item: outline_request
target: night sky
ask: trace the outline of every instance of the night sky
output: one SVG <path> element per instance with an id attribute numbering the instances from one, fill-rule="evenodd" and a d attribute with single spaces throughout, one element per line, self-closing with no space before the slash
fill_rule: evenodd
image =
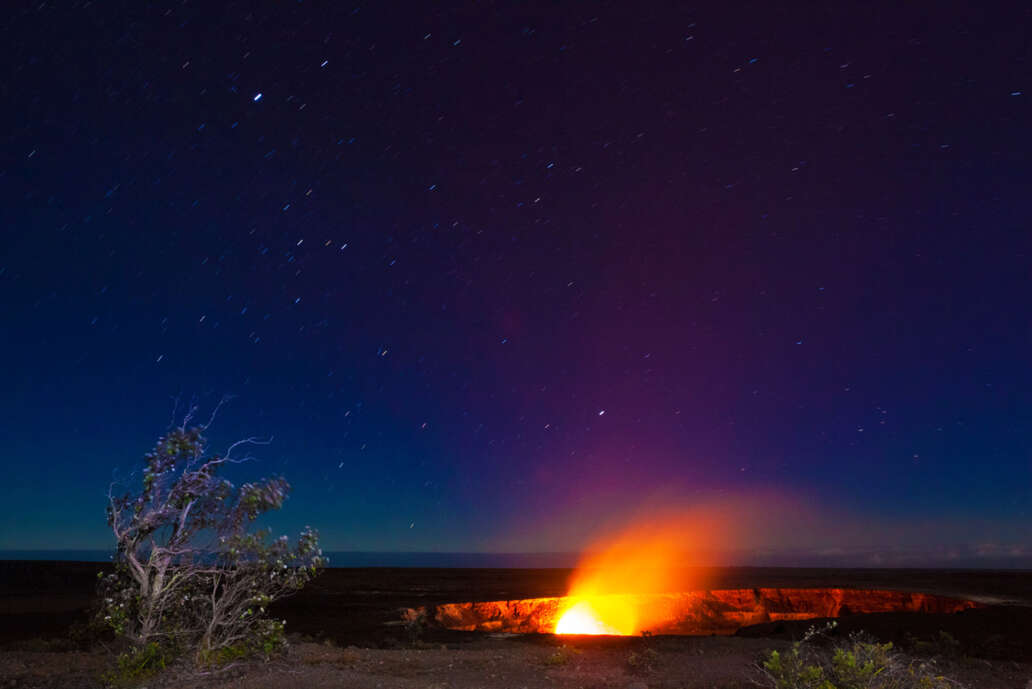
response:
<path id="1" fill-rule="evenodd" d="M 810 515 L 769 542 L 785 550 L 1005 558 L 1032 556 L 1032 107 L 1032 11 L 1007 3 L 911 3 L 904 9 L 858 3 L 813 10 L 777 3 L 561 3 L 123 2 L 27 2 L 1 19 L 0 324 L 0 454 L 6 469 L 0 492 L 0 548 L 107 548 L 113 542 L 103 520 L 107 483 L 133 469 L 171 419 L 175 397 L 209 410 L 224 395 L 235 395 L 210 431 L 216 450 L 245 435 L 274 436 L 240 477 L 283 473 L 295 488 L 275 527 L 317 526 L 330 551 L 576 551 L 599 526 L 658 500 L 695 504 L 778 495 L 759 519 L 777 526 L 783 511 Z"/>

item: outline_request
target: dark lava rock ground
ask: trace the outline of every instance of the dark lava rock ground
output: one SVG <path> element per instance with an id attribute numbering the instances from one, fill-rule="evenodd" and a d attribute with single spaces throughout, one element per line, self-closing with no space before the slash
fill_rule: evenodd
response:
<path id="1" fill-rule="evenodd" d="M 275 606 L 274 613 L 286 619 L 294 650 L 273 663 L 243 665 L 224 675 L 183 679 L 173 675 L 147 682 L 149 687 L 195 686 L 432 687 L 718 687 L 747 686 L 755 676 L 755 663 L 763 648 L 782 648 L 802 635 L 815 621 L 774 622 L 740 629 L 734 637 L 658 637 L 647 641 L 659 652 L 654 667 L 643 673 L 626 662 L 644 641 L 638 638 L 557 637 L 550 635 L 505 636 L 406 626 L 401 619 L 402 609 L 443 603 L 560 596 L 566 592 L 570 570 L 434 569 L 328 569 L 302 593 Z M 703 586 L 713 589 L 776 587 L 793 588 L 826 587 L 885 589 L 932 593 L 974 600 L 989 606 L 950 614 L 885 613 L 840 617 L 835 636 L 862 630 L 914 653 L 938 657 L 951 673 L 969 686 L 1032 688 L 1032 571 L 734 568 L 707 572 Z M 87 618 L 97 574 L 105 564 L 0 561 L 0 687 L 96 687 L 110 657 L 98 648 L 84 650 L 68 639 L 68 627 Z"/>

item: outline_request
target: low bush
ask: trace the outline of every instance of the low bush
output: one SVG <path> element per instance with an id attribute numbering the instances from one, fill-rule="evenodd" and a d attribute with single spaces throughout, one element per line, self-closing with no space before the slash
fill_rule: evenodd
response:
<path id="1" fill-rule="evenodd" d="M 574 656 L 581 651 L 568 647 L 564 645 L 555 650 L 555 652 L 548 656 L 544 662 L 546 666 L 562 666 L 567 664 Z"/>
<path id="2" fill-rule="evenodd" d="M 104 674 L 103 679 L 106 684 L 115 687 L 134 685 L 156 674 L 167 667 L 174 658 L 174 653 L 169 649 L 156 642 L 152 642 L 141 646 L 133 647 L 117 657 L 115 667 Z"/>
<path id="3" fill-rule="evenodd" d="M 909 648 L 916 654 L 951 660 L 962 658 L 961 642 L 944 630 L 939 630 L 938 634 L 928 639 L 920 638 L 907 634 L 905 641 Z"/>
<path id="4" fill-rule="evenodd" d="M 817 639 L 835 627 L 835 622 L 820 630 L 812 628 L 803 640 L 795 643 L 786 652 L 768 651 L 760 662 L 761 684 L 772 689 L 957 689 L 958 683 L 938 673 L 933 662 L 928 660 L 919 661 L 895 650 L 891 643 L 880 643 L 862 634 L 857 634 L 830 644 L 819 644 Z"/>
<path id="5" fill-rule="evenodd" d="M 627 658 L 627 665 L 631 673 L 643 675 L 648 674 L 654 671 L 659 655 L 654 649 L 647 647 L 636 651 L 632 651 Z"/>

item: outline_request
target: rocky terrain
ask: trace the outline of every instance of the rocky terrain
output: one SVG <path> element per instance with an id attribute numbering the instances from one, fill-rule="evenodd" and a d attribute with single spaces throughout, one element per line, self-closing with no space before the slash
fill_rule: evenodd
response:
<path id="1" fill-rule="evenodd" d="M 784 648 L 822 618 L 798 619 L 813 614 L 840 615 L 835 633 L 841 637 L 861 629 L 924 660 L 934 660 L 943 672 L 971 687 L 1026 689 L 1032 678 L 1032 576 L 1029 572 L 758 569 L 739 568 L 706 573 L 707 593 L 680 598 L 710 608 L 716 603 L 749 615 L 739 621 L 757 622 L 720 636 L 582 637 L 446 629 L 437 611 L 504 610 L 502 602 L 557 598 L 566 593 L 568 570 L 330 569 L 305 591 L 274 608 L 289 623 L 291 651 L 268 662 L 239 663 L 202 674 L 184 664 L 146 682 L 150 689 L 161 687 L 515 687 L 746 687 L 757 678 L 757 663 L 764 649 Z M 86 618 L 99 565 L 90 563 L 0 562 L 0 687 L 96 688 L 113 660 L 104 647 L 69 634 L 69 626 Z M 423 609 L 423 621 L 415 624 L 412 612 Z M 863 599 L 876 608 L 863 608 Z"/>

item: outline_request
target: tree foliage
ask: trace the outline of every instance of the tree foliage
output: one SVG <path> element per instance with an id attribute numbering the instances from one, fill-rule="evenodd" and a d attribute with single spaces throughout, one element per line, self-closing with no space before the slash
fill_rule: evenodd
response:
<path id="1" fill-rule="evenodd" d="M 236 458 L 233 453 L 259 440 L 249 439 L 237 442 L 224 454 L 209 454 L 205 435 L 208 425 L 189 427 L 190 413 L 184 423 L 159 439 L 153 450 L 145 455 L 140 488 L 119 494 L 110 491 L 106 515 L 117 544 L 114 573 L 101 577 L 102 620 L 137 649 L 158 646 L 178 652 L 193 648 L 199 660 L 210 662 L 248 652 L 271 653 L 284 643 L 284 623 L 267 615 L 270 602 L 301 589 L 325 564 L 315 531 L 306 526 L 292 548 L 286 536 L 271 540 L 269 530 L 256 529 L 254 523 L 263 513 L 282 507 L 290 488 L 282 476 L 236 485 L 219 474 L 228 465 L 249 461 L 249 457 Z"/>

